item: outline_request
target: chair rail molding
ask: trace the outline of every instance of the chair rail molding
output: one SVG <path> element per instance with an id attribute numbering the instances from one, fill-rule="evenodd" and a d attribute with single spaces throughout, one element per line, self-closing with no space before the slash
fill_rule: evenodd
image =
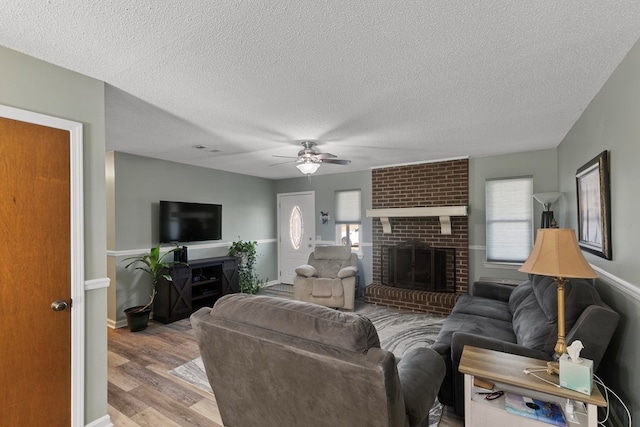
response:
<path id="1" fill-rule="evenodd" d="M 441 234 L 446 235 L 451 235 L 451 216 L 468 216 L 468 206 L 440 206 L 436 207 L 423 207 L 399 208 L 366 209 L 366 217 L 379 218 L 382 225 L 384 234 L 392 234 L 391 224 L 388 218 L 399 217 L 405 218 L 410 217 L 439 217 L 441 228 Z"/>

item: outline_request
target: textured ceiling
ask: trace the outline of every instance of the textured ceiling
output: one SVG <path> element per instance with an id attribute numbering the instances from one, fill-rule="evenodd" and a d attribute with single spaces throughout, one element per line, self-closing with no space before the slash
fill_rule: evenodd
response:
<path id="1" fill-rule="evenodd" d="M 300 140 L 318 140 L 319 149 L 353 161 L 349 166 L 323 164 L 317 174 L 362 170 L 377 166 L 467 156 L 480 156 L 556 147 L 640 35 L 640 2 L 636 0 L 515 1 L 381 0 L 331 0 L 317 1 L 212 0 L 160 2 L 156 0 L 100 1 L 43 0 L 3 2 L 0 17 L 0 44 L 108 83 L 106 91 L 107 149 L 270 178 L 300 177 L 293 163 L 270 166 L 283 160 L 272 155 L 297 155 Z"/>

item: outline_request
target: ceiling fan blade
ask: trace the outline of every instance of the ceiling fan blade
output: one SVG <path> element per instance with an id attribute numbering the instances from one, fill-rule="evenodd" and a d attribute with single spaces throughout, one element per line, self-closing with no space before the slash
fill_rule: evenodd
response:
<path id="1" fill-rule="evenodd" d="M 272 157 L 284 158 L 288 158 L 295 159 L 298 157 L 292 156 L 288 156 L 276 155 L 272 155 Z"/>
<path id="2" fill-rule="evenodd" d="M 318 159 L 323 160 L 331 158 L 336 158 L 337 156 L 330 153 L 318 153 L 313 156 L 317 158 Z"/>
<path id="3" fill-rule="evenodd" d="M 325 159 L 321 161 L 323 162 L 321 163 L 330 163 L 342 165 L 346 165 L 352 162 L 350 160 L 334 159 Z"/>
<path id="4" fill-rule="evenodd" d="M 297 161 L 295 160 L 290 160 L 288 161 L 280 162 L 278 163 L 268 165 L 270 166 L 276 166 L 284 164 L 293 163 Z M 278 156 L 281 157 L 285 157 L 283 156 Z"/>

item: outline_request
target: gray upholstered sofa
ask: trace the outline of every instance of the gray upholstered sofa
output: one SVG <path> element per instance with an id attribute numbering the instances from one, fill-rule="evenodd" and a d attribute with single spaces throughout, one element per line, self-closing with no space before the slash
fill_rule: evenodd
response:
<path id="1" fill-rule="evenodd" d="M 557 285 L 551 277 L 531 275 L 528 280 L 517 286 L 488 282 L 475 282 L 469 294 L 462 295 L 456 303 L 450 315 L 446 320 L 432 348 L 441 354 L 447 365 L 447 373 L 439 394 L 439 399 L 443 404 L 452 405 L 459 415 L 464 415 L 464 394 L 463 377 L 457 370 L 464 346 L 468 345 L 545 360 L 552 360 L 557 336 Z M 571 279 L 565 286 L 566 345 L 580 339 L 585 347 L 580 355 L 594 361 L 594 370 L 598 367 L 617 325 L 619 316 L 602 302 L 592 282 L 580 279 Z"/>
<path id="2" fill-rule="evenodd" d="M 295 268 L 296 276 L 294 280 L 294 299 L 318 304 L 334 308 L 340 308 L 350 310 L 354 310 L 356 282 L 358 270 L 357 265 L 357 255 L 351 252 L 351 248 L 347 246 L 318 246 L 309 256 L 307 264 Z"/>
<path id="3" fill-rule="evenodd" d="M 259 426 L 419 426 L 427 418 L 445 373 L 445 364 L 436 352 L 428 348 L 410 349 L 398 363 L 392 352 L 381 349 L 375 326 L 366 318 L 354 313 L 345 313 L 314 304 L 271 297 L 242 294 L 230 294 L 219 299 L 212 309 L 204 307 L 190 316 L 209 381 L 213 389 L 224 424 L 228 427 Z"/>

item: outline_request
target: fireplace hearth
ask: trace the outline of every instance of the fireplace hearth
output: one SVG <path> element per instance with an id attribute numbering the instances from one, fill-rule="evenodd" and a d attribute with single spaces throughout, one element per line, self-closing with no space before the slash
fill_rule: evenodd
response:
<path id="1" fill-rule="evenodd" d="M 455 248 L 441 248 L 431 247 L 426 243 L 418 241 L 409 241 L 396 245 L 388 245 L 382 246 L 382 284 L 398 288 L 435 292 L 454 293 L 456 284 Z"/>

